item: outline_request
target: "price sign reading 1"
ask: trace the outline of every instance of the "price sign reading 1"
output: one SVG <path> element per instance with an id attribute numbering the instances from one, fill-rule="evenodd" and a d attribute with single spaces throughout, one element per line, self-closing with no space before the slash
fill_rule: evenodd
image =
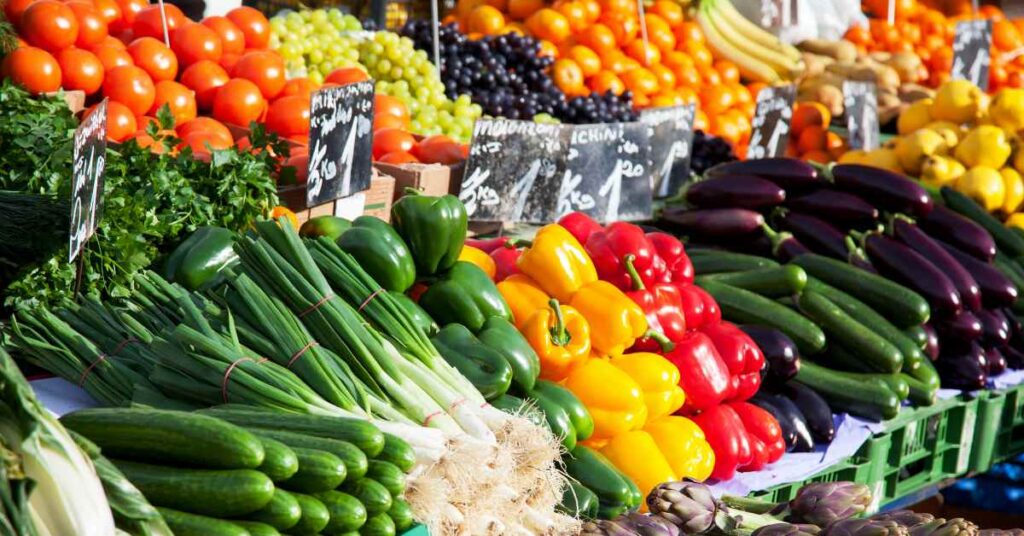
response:
<path id="1" fill-rule="evenodd" d="M 988 19 L 982 20 L 970 20 L 957 23 L 955 36 L 953 44 L 953 60 L 950 78 L 967 80 L 980 88 L 984 91 L 988 90 L 990 55 L 990 51 L 992 40 L 992 21 Z"/>
<path id="2" fill-rule="evenodd" d="M 793 105 L 796 91 L 793 85 L 788 86 L 766 87 L 758 93 L 755 112 L 752 122 L 752 133 L 746 155 L 748 159 L 755 159 L 777 157 L 783 156 L 788 142 Z"/>
<path id="3" fill-rule="evenodd" d="M 107 116 L 107 100 L 104 99 L 89 116 L 84 119 L 74 134 L 70 226 L 69 231 L 69 264 L 79 255 L 85 243 L 95 232 L 102 210 L 103 178 L 105 163 Z"/>
<path id="4" fill-rule="evenodd" d="M 794 26 L 798 24 L 798 0 L 762 0 L 761 5 L 761 25 L 766 28 L 776 28 Z"/>
<path id="5" fill-rule="evenodd" d="M 369 189 L 372 172 L 372 131 L 374 92 L 373 81 L 364 81 L 343 86 L 327 87 L 311 94 L 307 196 L 307 206 L 311 207 L 322 204 Z"/>
<path id="6" fill-rule="evenodd" d="M 574 210 L 583 211 L 600 221 L 639 220 L 649 218 L 652 210 L 652 193 L 650 173 L 650 127 L 642 122 L 564 126 L 569 134 L 563 174 L 554 219 Z"/>
<path id="7" fill-rule="evenodd" d="M 689 105 L 646 109 L 641 112 L 640 120 L 651 127 L 651 158 L 653 165 L 651 172 L 652 186 L 655 197 L 667 197 L 676 193 L 689 179 L 690 169 L 691 147 L 693 136 L 693 124 L 696 104 Z"/>
<path id="8" fill-rule="evenodd" d="M 846 80 L 843 85 L 844 103 L 848 133 L 848 143 L 851 149 L 871 150 L 877 148 L 879 144 L 879 125 L 877 105 L 876 85 L 872 82 Z"/>

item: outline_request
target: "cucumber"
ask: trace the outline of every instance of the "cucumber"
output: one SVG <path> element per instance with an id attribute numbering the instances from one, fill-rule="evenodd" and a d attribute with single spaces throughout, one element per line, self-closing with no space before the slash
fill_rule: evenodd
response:
<path id="1" fill-rule="evenodd" d="M 372 424 L 361 419 L 302 414 L 288 414 L 236 406 L 218 406 L 201 410 L 200 413 L 215 416 L 234 424 L 247 428 L 264 429 L 293 432 L 318 437 L 346 441 L 356 446 L 369 457 L 374 458 L 384 449 L 384 434 Z"/>
<path id="2" fill-rule="evenodd" d="M 302 448 L 294 448 L 295 453 L 298 458 L 299 470 L 289 479 L 278 484 L 281 488 L 291 491 L 305 493 L 313 493 L 335 489 L 344 481 L 347 475 L 345 466 L 341 459 L 328 452 L 319 450 Z"/>
<path id="3" fill-rule="evenodd" d="M 344 483 L 341 490 L 353 496 L 363 504 L 369 517 L 384 513 L 389 510 L 392 504 L 392 497 L 385 487 L 379 483 L 369 478 L 365 477 Z"/>
<path id="4" fill-rule="evenodd" d="M 297 524 L 301 516 L 301 509 L 295 497 L 290 493 L 282 489 L 276 488 L 269 504 L 261 509 L 246 516 L 246 520 L 254 521 L 266 524 L 281 530 L 287 530 Z"/>
<path id="5" fill-rule="evenodd" d="M 915 325 L 902 330 L 903 334 L 914 342 L 922 351 L 926 349 L 928 344 L 928 335 L 922 325 Z"/>
<path id="6" fill-rule="evenodd" d="M 368 519 L 366 523 L 359 531 L 360 536 L 394 536 L 396 533 L 396 527 L 392 519 L 386 513 L 382 513 Z"/>
<path id="7" fill-rule="evenodd" d="M 232 523 L 241 527 L 247 531 L 250 536 L 280 536 L 280 532 L 275 528 L 269 525 L 262 523 L 250 521 L 232 521 Z"/>
<path id="8" fill-rule="evenodd" d="M 921 406 L 929 406 L 935 403 L 937 395 L 938 387 L 929 385 L 925 382 L 917 379 L 906 373 L 900 373 L 901 378 L 907 383 L 909 390 L 908 398 L 914 405 Z"/>
<path id="9" fill-rule="evenodd" d="M 707 274 L 727 272 L 735 272 L 776 267 L 780 266 L 777 262 L 768 258 L 757 256 L 723 251 L 703 250 L 692 252 L 688 250 L 688 254 L 694 267 L 695 273 L 700 274 Z"/>
<path id="10" fill-rule="evenodd" d="M 812 277 L 808 282 L 806 288 L 822 295 L 854 319 L 875 333 L 888 341 L 899 350 L 903 357 L 903 370 L 910 370 L 919 366 L 919 361 L 927 359 L 918 343 L 912 340 L 884 317 L 866 304 L 850 295 L 826 284 Z M 884 369 L 880 372 L 893 372 Z"/>
<path id="11" fill-rule="evenodd" d="M 812 354 L 820 352 L 826 345 L 825 335 L 819 327 L 803 316 L 789 308 L 772 300 L 748 291 L 713 281 L 705 281 L 700 286 L 710 294 L 717 302 L 724 318 L 738 324 L 754 324 L 776 328 L 793 340 L 802 354 Z"/>
<path id="12" fill-rule="evenodd" d="M 175 536 L 250 536 L 249 532 L 236 523 L 161 507 L 156 507 Z"/>
<path id="13" fill-rule="evenodd" d="M 795 295 L 800 293 L 807 283 L 808 279 L 803 269 L 794 265 L 781 266 L 738 272 L 719 273 L 699 276 L 695 279 L 699 285 L 703 281 L 715 281 L 752 292 L 770 298 L 775 298 Z"/>
<path id="14" fill-rule="evenodd" d="M 820 326 L 829 339 L 847 348 L 855 348 L 859 357 L 874 370 L 892 373 L 898 372 L 902 366 L 903 356 L 895 346 L 853 318 L 821 294 L 808 290 L 801 294 L 798 301 L 800 309 Z"/>
<path id="15" fill-rule="evenodd" d="M 126 461 L 111 460 L 152 504 L 192 513 L 220 517 L 242 516 L 257 511 L 270 503 L 274 492 L 274 485 L 266 475 L 251 469 L 217 470 L 209 469 L 190 469 L 152 465 Z"/>
<path id="16" fill-rule="evenodd" d="M 296 535 L 310 535 L 317 534 L 325 528 L 329 522 L 330 518 L 329 512 L 325 505 L 319 500 L 312 496 L 299 493 L 292 493 L 299 505 L 302 512 L 298 523 L 289 530 L 289 534 Z"/>
<path id="17" fill-rule="evenodd" d="M 258 437 L 263 447 L 265 453 L 264 462 L 256 469 L 271 478 L 272 481 L 279 482 L 289 479 L 299 470 L 299 464 L 298 459 L 294 451 L 286 445 L 278 441 L 265 437 Z"/>
<path id="18" fill-rule="evenodd" d="M 843 262 L 816 254 L 802 254 L 790 262 L 804 269 L 808 276 L 816 278 L 827 284 L 856 297 L 882 315 L 899 328 L 905 328 L 926 323 L 930 313 L 927 302 L 917 293 L 906 287 Z"/>
<path id="19" fill-rule="evenodd" d="M 414 451 L 410 445 L 405 440 L 391 434 L 384 433 L 385 441 L 383 450 L 376 457 L 376 459 L 389 462 L 395 465 L 404 473 L 410 472 L 416 466 L 416 456 Z"/>
<path id="20" fill-rule="evenodd" d="M 395 498 L 392 503 L 392 507 L 388 510 L 387 514 L 393 521 L 398 532 L 403 532 L 411 527 L 416 523 L 409 503 L 403 499 L 399 498 Z"/>
<path id="21" fill-rule="evenodd" d="M 259 440 L 244 429 L 214 417 L 187 412 L 145 409 L 98 408 L 76 411 L 59 419 L 65 427 L 81 434 L 99 446 L 105 456 L 154 464 L 178 464 L 191 467 L 218 469 L 255 469 L 264 462 L 264 449 Z"/>
<path id="22" fill-rule="evenodd" d="M 814 356 L 814 361 L 829 368 L 844 371 L 866 373 L 875 371 L 870 364 L 842 345 L 831 342 L 821 354 Z"/>
<path id="23" fill-rule="evenodd" d="M 923 382 L 928 389 L 937 391 L 940 387 L 940 377 L 932 361 L 925 359 L 917 369 L 908 372 L 908 375 L 917 380 Z"/>
<path id="24" fill-rule="evenodd" d="M 949 187 L 942 187 L 941 193 L 947 207 L 977 223 L 991 234 L 998 247 L 1012 257 L 1024 256 L 1024 237 L 1014 232 L 973 200 L 967 196 Z"/>
<path id="25" fill-rule="evenodd" d="M 324 504 L 330 515 L 330 519 L 323 531 L 329 534 L 334 534 L 355 531 L 364 525 L 367 520 L 367 513 L 364 506 L 355 497 L 342 492 L 331 490 L 313 495 Z"/>
<path id="26" fill-rule="evenodd" d="M 882 382 L 865 381 L 849 373 L 829 369 L 808 361 L 803 361 L 795 380 L 819 393 L 835 412 L 844 412 L 874 420 L 882 420 L 895 417 L 899 413 L 900 401 L 896 394 Z"/>
<path id="27" fill-rule="evenodd" d="M 868 375 L 874 381 L 881 381 L 896 394 L 900 401 L 906 400 L 910 392 L 910 387 L 908 382 L 904 379 L 903 374 L 881 374 L 876 373 Z"/>
<path id="28" fill-rule="evenodd" d="M 368 470 L 366 476 L 381 484 L 390 493 L 392 497 L 399 497 L 404 491 L 406 486 L 405 475 L 398 467 L 391 463 L 379 460 L 370 460 Z"/>
<path id="29" fill-rule="evenodd" d="M 279 441 L 292 448 L 304 448 L 325 451 L 337 456 L 345 465 L 347 474 L 346 478 L 360 478 L 366 474 L 368 467 L 368 459 L 364 452 L 354 445 L 345 441 L 308 436 L 300 433 L 255 429 L 254 432 L 260 437 L 268 437 Z"/>

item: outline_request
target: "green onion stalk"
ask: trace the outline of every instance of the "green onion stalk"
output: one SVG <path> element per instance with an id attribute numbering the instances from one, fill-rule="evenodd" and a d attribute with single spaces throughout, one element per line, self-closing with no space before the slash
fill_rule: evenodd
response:
<path id="1" fill-rule="evenodd" d="M 85 296 L 80 304 L 66 302 L 64 307 L 55 311 L 57 315 L 82 336 L 91 341 L 107 355 L 115 355 L 125 360 L 127 365 L 143 375 L 148 375 L 156 363 L 155 356 L 145 348 L 153 341 L 153 334 L 149 329 L 126 313 L 102 303 L 94 296 Z"/>

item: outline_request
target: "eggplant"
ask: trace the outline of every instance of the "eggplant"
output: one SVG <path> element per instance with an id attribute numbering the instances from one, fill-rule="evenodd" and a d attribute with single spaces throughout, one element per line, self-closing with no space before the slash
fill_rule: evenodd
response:
<path id="1" fill-rule="evenodd" d="M 808 427 L 814 441 L 821 443 L 830 443 L 834 437 L 835 431 L 834 421 L 831 409 L 826 400 L 814 390 L 797 382 L 788 382 L 782 390 L 782 394 L 796 405 L 805 418 Z"/>
<path id="2" fill-rule="evenodd" d="M 1008 325 L 1011 339 L 1024 335 L 1024 327 L 1011 308 L 1004 308 L 1000 310 Z"/>
<path id="3" fill-rule="evenodd" d="M 962 306 L 969 311 L 977 311 L 981 309 L 981 292 L 978 284 L 964 266 L 959 262 L 935 240 L 914 223 L 897 217 L 892 224 L 892 230 L 895 238 L 918 253 L 930 262 L 952 282 L 959 294 Z"/>
<path id="4" fill-rule="evenodd" d="M 814 449 L 814 441 L 812 437 L 805 417 L 800 410 L 792 401 L 785 397 L 764 392 L 758 392 L 750 401 L 773 415 L 779 422 L 783 430 L 784 437 L 788 435 L 792 438 L 792 443 L 787 443 L 787 451 L 798 452 L 808 452 Z"/>
<path id="5" fill-rule="evenodd" d="M 858 196 L 848 193 L 822 189 L 791 200 L 786 203 L 788 207 L 806 214 L 822 218 L 844 228 L 863 228 L 871 226 L 876 223 L 879 215 L 878 210 Z"/>
<path id="6" fill-rule="evenodd" d="M 934 327 L 930 324 L 926 324 L 921 327 L 925 332 L 927 336 L 927 341 L 923 351 L 928 356 L 931 361 L 937 360 L 940 353 L 940 345 L 938 333 Z"/>
<path id="7" fill-rule="evenodd" d="M 766 224 L 762 229 L 765 236 L 768 237 L 771 243 L 771 256 L 783 262 L 788 262 L 801 255 L 813 252 L 805 246 L 789 232 L 781 232 L 776 231 Z"/>
<path id="8" fill-rule="evenodd" d="M 858 164 L 839 164 L 831 168 L 832 182 L 839 190 L 858 195 L 865 199 L 869 199 L 878 207 L 891 212 L 900 212 L 920 217 L 926 216 L 933 209 L 933 202 L 927 191 L 920 185 L 900 174 L 880 168 Z"/>
<path id="9" fill-rule="evenodd" d="M 754 395 L 748 402 L 757 406 L 771 414 L 779 423 L 782 437 L 786 446 L 786 451 L 789 452 L 795 448 L 797 440 L 797 432 L 790 421 L 784 417 L 783 412 L 771 399 L 769 399 L 767 393 L 762 391 Z"/>
<path id="10" fill-rule="evenodd" d="M 1003 314 L 1000 310 L 983 310 L 975 313 L 982 325 L 983 331 L 982 344 L 987 347 L 996 348 L 1000 348 L 1009 344 L 1011 335 L 1009 323 Z"/>
<path id="11" fill-rule="evenodd" d="M 984 332 L 982 324 L 976 315 L 967 311 L 963 311 L 954 318 L 939 321 L 934 324 L 940 340 L 940 359 L 947 346 L 962 347 L 967 343 L 971 343 L 982 338 Z"/>
<path id="12" fill-rule="evenodd" d="M 731 174 L 755 175 L 759 177 L 770 181 L 785 189 L 788 193 L 792 190 L 808 189 L 821 184 L 817 171 L 813 166 L 802 160 L 791 158 L 765 158 L 763 159 L 735 161 L 719 164 L 706 171 L 704 177 L 709 178 Z"/>
<path id="13" fill-rule="evenodd" d="M 943 387 L 970 391 L 984 389 L 986 386 L 988 365 L 984 350 L 976 343 L 972 343 L 964 350 L 946 352 L 946 347 L 936 364 Z"/>
<path id="14" fill-rule="evenodd" d="M 996 256 L 997 248 L 993 238 L 985 229 L 975 222 L 941 205 L 937 205 L 926 217 L 917 220 L 922 229 L 935 239 L 953 246 L 975 258 L 985 262 L 990 262 Z"/>
<path id="15" fill-rule="evenodd" d="M 1007 361 L 999 348 L 991 347 L 985 349 L 985 354 L 987 367 L 986 372 L 988 376 L 996 376 L 1003 373 L 1008 367 Z"/>
<path id="16" fill-rule="evenodd" d="M 956 316 L 962 309 L 961 299 L 957 289 L 949 278 L 926 258 L 908 246 L 891 237 L 875 232 L 867 234 L 864 241 L 864 248 L 874 266 L 885 276 L 905 285 L 921 294 L 928 302 L 933 312 L 940 316 L 947 317 Z"/>
<path id="17" fill-rule="evenodd" d="M 845 241 L 848 253 L 847 261 L 852 265 L 876 275 L 880 274 L 871 262 L 863 248 L 858 247 L 851 237 L 845 236 Z"/>
<path id="18" fill-rule="evenodd" d="M 1018 291 L 1011 281 L 995 267 L 988 263 L 978 259 L 942 241 L 936 241 L 967 270 L 978 284 L 981 292 L 983 306 L 987 308 L 995 308 L 1008 307 L 1014 304 L 1018 296 Z"/>
<path id="19" fill-rule="evenodd" d="M 796 239 L 816 253 L 847 261 L 849 252 L 846 246 L 844 233 L 830 224 L 816 217 L 792 211 L 784 211 L 777 216 L 777 223 L 780 228 L 793 234 Z"/>
<path id="20" fill-rule="evenodd" d="M 750 210 L 734 208 L 730 209 L 712 209 L 690 210 L 678 208 L 666 208 L 662 214 L 662 221 L 668 229 L 683 234 L 692 234 L 704 239 L 739 237 L 751 235 L 760 230 L 765 221 L 761 214 Z"/>
<path id="21" fill-rule="evenodd" d="M 1016 348 L 1012 345 L 1001 348 L 1000 352 L 1006 361 L 1009 368 L 1018 369 L 1024 368 L 1024 352 Z"/>
<path id="22" fill-rule="evenodd" d="M 755 325 L 740 325 L 740 329 L 750 337 L 760 349 L 764 356 L 767 366 L 765 371 L 764 380 L 771 385 L 781 386 L 797 374 L 800 365 L 798 349 L 793 341 L 781 331 L 770 327 Z"/>
<path id="23" fill-rule="evenodd" d="M 701 208 L 742 208 L 755 210 L 773 207 L 782 204 L 786 198 L 786 192 L 773 182 L 751 175 L 726 174 L 707 179 L 690 184 L 685 191 L 684 198 L 690 205 Z"/>

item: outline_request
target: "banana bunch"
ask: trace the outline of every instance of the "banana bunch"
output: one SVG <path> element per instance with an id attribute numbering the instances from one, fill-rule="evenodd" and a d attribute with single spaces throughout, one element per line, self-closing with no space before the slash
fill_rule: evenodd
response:
<path id="1" fill-rule="evenodd" d="M 804 65 L 799 51 L 794 47 L 783 42 L 773 35 L 745 18 L 732 4 L 729 0 L 704 0 L 700 2 L 697 14 L 697 20 L 714 54 L 735 63 L 739 68 L 742 75 L 746 80 L 771 84 L 791 81 L 797 78 L 804 70 Z"/>

